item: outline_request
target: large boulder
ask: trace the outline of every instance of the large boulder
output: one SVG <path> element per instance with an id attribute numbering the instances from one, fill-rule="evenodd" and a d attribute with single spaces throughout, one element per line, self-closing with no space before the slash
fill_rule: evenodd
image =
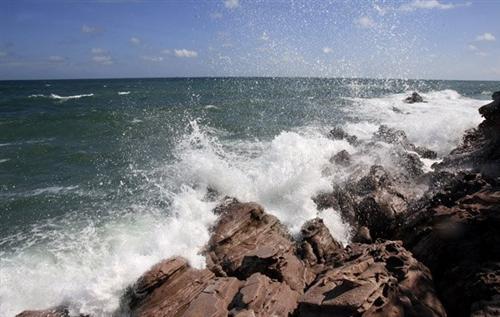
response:
<path id="1" fill-rule="evenodd" d="M 387 241 L 369 245 L 353 245 L 346 251 L 348 258 L 341 266 L 331 268 L 325 271 L 306 292 L 300 299 L 299 306 L 299 316 L 407 316 L 447 316 L 434 290 L 431 274 L 427 268 L 412 257 L 411 253 L 403 248 L 401 242 Z"/>
<path id="2" fill-rule="evenodd" d="M 65 307 L 56 307 L 54 308 L 42 310 L 29 310 L 25 311 L 15 316 L 18 317 L 69 317 L 70 315 L 68 309 Z"/>

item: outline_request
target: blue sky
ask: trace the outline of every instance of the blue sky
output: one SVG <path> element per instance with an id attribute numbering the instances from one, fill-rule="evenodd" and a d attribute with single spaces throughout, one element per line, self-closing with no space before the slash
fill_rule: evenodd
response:
<path id="1" fill-rule="evenodd" d="M 217 76 L 306 76 L 329 77 L 372 77 L 500 80 L 500 1 L 433 0 L 383 1 L 283 1 L 215 0 L 211 1 L 109 0 L 80 1 L 72 0 L 1 0 L 0 5 L 0 79 L 156 77 Z"/>

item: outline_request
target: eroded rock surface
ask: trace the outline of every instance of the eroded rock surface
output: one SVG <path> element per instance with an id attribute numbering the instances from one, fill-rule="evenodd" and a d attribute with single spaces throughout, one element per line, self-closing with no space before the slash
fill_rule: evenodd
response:
<path id="1" fill-rule="evenodd" d="M 411 253 L 403 248 L 401 242 L 388 241 L 367 245 L 354 245 L 346 250 L 347 256 L 346 261 L 340 266 L 327 269 L 315 282 L 300 299 L 299 316 L 447 316 L 434 290 L 431 274 L 427 268 L 412 257 Z"/>

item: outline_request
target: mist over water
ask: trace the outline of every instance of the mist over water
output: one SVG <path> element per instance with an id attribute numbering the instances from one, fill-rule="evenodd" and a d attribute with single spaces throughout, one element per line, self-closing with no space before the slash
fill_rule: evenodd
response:
<path id="1" fill-rule="evenodd" d="M 326 134 L 333 126 L 340 126 L 361 139 L 369 139 L 381 124 L 405 130 L 412 142 L 438 151 L 440 158 L 457 145 L 464 131 L 482 121 L 476 110 L 490 97 L 483 91 L 494 91 L 496 82 L 401 81 L 348 79 L 220 78 L 216 79 L 179 79 L 0 82 L 0 113 L 0 316 L 11 316 L 25 309 L 45 308 L 67 302 L 75 312 L 109 315 L 118 307 L 123 290 L 153 264 L 172 255 L 185 256 L 194 267 L 204 267 L 204 258 L 198 253 L 208 239 L 210 226 L 217 220 L 212 210 L 225 195 L 244 201 L 256 201 L 281 220 L 296 235 L 304 222 L 318 216 L 322 217 L 335 238 L 345 243 L 349 240 L 349 229 L 336 210 L 318 211 L 311 198 L 319 192 L 331 190 L 334 184 L 341 185 L 353 171 L 329 162 L 332 156 L 342 150 L 348 150 L 361 170 L 377 163 L 395 171 L 389 155 L 390 146 L 384 143 L 379 152 L 367 153 L 364 145 L 354 146 L 342 140 L 330 140 Z M 406 104 L 401 100 L 414 89 L 419 90 L 428 103 Z M 218 199 L 210 199 L 209 193 L 219 193 Z"/>

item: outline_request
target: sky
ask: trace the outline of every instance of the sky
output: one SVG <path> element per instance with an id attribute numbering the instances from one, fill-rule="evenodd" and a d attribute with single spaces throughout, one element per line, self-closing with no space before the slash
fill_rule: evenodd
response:
<path id="1" fill-rule="evenodd" d="M 127 78 L 134 77 L 274 76 L 400 78 L 487 80 L 500 80 L 500 1 L 492 0 L 475 1 L 459 0 L 355 1 L 213 0 L 208 1 L 170 0 L 0 0 L 0 80 L 11 79 Z"/>

